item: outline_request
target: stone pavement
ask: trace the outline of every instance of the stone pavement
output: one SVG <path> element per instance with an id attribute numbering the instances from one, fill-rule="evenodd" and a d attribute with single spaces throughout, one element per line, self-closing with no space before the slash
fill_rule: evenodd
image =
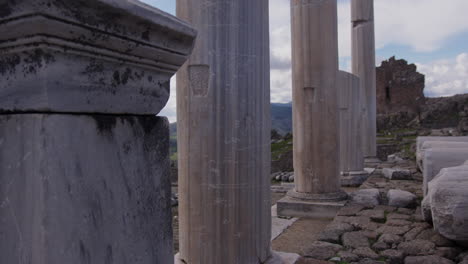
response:
<path id="1" fill-rule="evenodd" d="M 359 264 L 387 263 L 392 264 L 448 264 L 453 263 L 468 264 L 468 249 L 461 246 L 443 237 L 433 230 L 432 225 L 423 221 L 419 207 L 422 196 L 422 182 L 413 162 L 404 161 L 397 163 L 387 162 L 373 165 L 376 169 L 366 182 L 358 190 L 376 189 L 378 205 L 360 205 L 350 201 L 326 226 L 322 224 L 318 229 L 316 222 L 301 218 L 273 241 L 273 249 L 301 254 L 302 258 L 296 264 L 320 264 L 324 263 Z M 389 190 L 397 190 L 404 193 L 408 192 L 415 197 L 415 202 L 404 207 L 388 206 Z M 390 180 L 383 175 L 383 168 L 409 169 L 412 174 L 405 180 Z M 303 229 L 306 234 L 298 236 L 297 228 Z M 292 237 L 298 238 L 293 241 Z"/>

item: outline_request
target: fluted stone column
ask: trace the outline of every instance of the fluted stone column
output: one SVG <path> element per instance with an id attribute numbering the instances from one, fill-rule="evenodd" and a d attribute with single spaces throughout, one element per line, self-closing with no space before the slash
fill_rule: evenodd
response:
<path id="1" fill-rule="evenodd" d="M 373 0 L 351 0 L 352 24 L 352 73 L 358 76 L 361 81 L 361 92 L 363 99 L 364 114 L 363 131 L 362 135 L 363 153 L 366 158 L 376 158 L 376 132 L 377 128 L 376 123 L 376 77 L 375 54 L 375 40 L 374 17 L 374 9 Z"/>
<path id="2" fill-rule="evenodd" d="M 271 256 L 270 247 L 271 222 L 269 177 L 270 169 L 270 120 L 268 0 L 238 0 L 234 1 L 216 0 L 177 0 L 177 16 L 193 25 L 198 31 L 196 46 L 189 60 L 177 74 L 179 194 L 180 248 L 178 260 L 188 264 L 262 264 Z"/>
<path id="3" fill-rule="evenodd" d="M 360 82 L 359 78 L 351 73 L 340 71 L 338 77 L 340 121 L 340 159 L 341 181 L 341 186 L 359 186 L 367 179 L 368 174 L 364 169 L 364 159 L 362 149 L 362 120 L 364 117 L 362 114 L 362 103 L 360 93 Z"/>
<path id="4" fill-rule="evenodd" d="M 318 217 L 333 217 L 336 209 L 322 203 L 342 200 L 347 196 L 340 188 L 339 151 L 339 131 L 338 88 L 337 83 L 338 67 L 337 0 L 291 0 L 292 49 L 293 93 L 293 145 L 295 180 L 295 189 L 288 193 L 289 198 L 283 199 L 278 205 L 278 215 L 309 215 L 310 211 Z M 312 204 L 316 207 L 312 209 L 303 208 L 299 209 L 296 205 L 298 201 L 308 201 L 305 206 Z M 316 206 L 323 209 L 317 211 Z"/>

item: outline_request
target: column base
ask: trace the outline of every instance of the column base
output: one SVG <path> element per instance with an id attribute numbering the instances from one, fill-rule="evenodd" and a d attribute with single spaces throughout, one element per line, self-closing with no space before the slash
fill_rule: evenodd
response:
<path id="1" fill-rule="evenodd" d="M 293 253 L 277 252 L 273 251 L 272 254 L 272 256 L 265 262 L 262 264 L 294 264 L 299 260 L 300 256 L 299 254 Z"/>
<path id="2" fill-rule="evenodd" d="M 349 172 L 342 172 L 341 181 L 341 186 L 348 187 L 357 187 L 361 185 L 366 181 L 370 174 L 366 171 L 351 171 Z"/>
<path id="3" fill-rule="evenodd" d="M 305 217 L 323 219 L 330 219 L 335 217 L 337 212 L 347 203 L 347 194 L 343 191 L 335 193 L 318 195 L 316 194 L 299 193 L 294 190 L 290 190 L 286 196 L 277 202 L 277 210 L 278 216 L 289 217 Z"/>
<path id="4" fill-rule="evenodd" d="M 276 252 L 273 251 L 271 256 L 267 261 L 263 263 L 258 263 L 261 264 L 295 264 L 300 257 L 300 255 L 294 253 Z M 181 260 L 178 252 L 174 257 L 174 263 L 177 264 L 189 264 Z"/>
<path id="5" fill-rule="evenodd" d="M 381 163 L 382 161 L 377 157 L 364 157 L 364 162 L 367 163 Z"/>

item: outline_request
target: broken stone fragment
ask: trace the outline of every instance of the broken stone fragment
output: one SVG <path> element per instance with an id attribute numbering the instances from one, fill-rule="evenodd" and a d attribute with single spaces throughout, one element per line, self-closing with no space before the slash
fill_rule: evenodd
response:
<path id="1" fill-rule="evenodd" d="M 416 205 L 416 202 L 417 196 L 409 192 L 400 190 L 389 190 L 387 194 L 388 203 L 390 206 L 401 207 L 413 207 L 413 209 Z"/>

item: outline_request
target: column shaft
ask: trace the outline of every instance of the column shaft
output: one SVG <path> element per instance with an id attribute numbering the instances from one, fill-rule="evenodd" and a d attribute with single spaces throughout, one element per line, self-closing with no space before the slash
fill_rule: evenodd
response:
<path id="1" fill-rule="evenodd" d="M 364 101 L 363 110 L 365 118 L 363 124 L 362 140 L 364 157 L 376 157 L 376 132 L 377 128 L 376 123 L 376 78 L 375 55 L 374 9 L 373 0 L 351 0 L 352 24 L 352 73 L 358 76 L 361 81 L 361 95 Z"/>
<path id="2" fill-rule="evenodd" d="M 191 23 L 199 32 L 193 55 L 177 75 L 178 145 L 179 171 L 180 259 L 188 264 L 256 264 L 265 262 L 270 256 L 270 236 L 271 230 L 269 181 L 270 165 L 270 122 L 268 0 L 239 0 L 235 1 L 213 0 L 177 0 L 177 16 Z"/>
<path id="3" fill-rule="evenodd" d="M 361 87 L 359 78 L 351 73 L 340 71 L 338 76 L 339 92 L 340 126 L 340 155 L 341 183 L 342 186 L 359 186 L 367 179 L 368 174 L 364 169 L 364 158 L 362 150 L 362 125 L 364 117 L 362 113 L 362 100 L 360 92 Z"/>
<path id="4" fill-rule="evenodd" d="M 339 121 L 337 83 L 338 63 L 337 18 L 337 5 L 336 0 L 291 0 L 292 47 L 293 93 L 293 144 L 295 179 L 296 183 L 295 190 L 296 194 L 316 195 L 321 196 L 339 192 L 340 188 L 339 181 Z"/>

